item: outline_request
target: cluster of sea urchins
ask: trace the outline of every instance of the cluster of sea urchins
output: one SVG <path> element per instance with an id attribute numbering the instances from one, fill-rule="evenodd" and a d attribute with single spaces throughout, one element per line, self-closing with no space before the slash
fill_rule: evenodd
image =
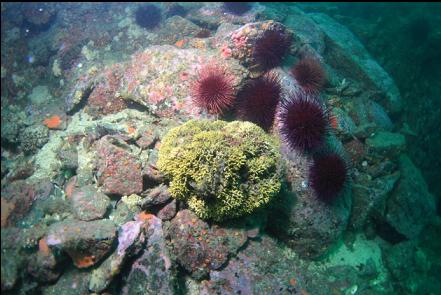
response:
<path id="1" fill-rule="evenodd" d="M 282 90 L 280 78 L 277 74 L 268 72 L 260 77 L 249 81 L 245 85 L 238 93 L 236 98 L 232 75 L 220 66 L 210 65 L 202 69 L 197 80 L 193 85 L 192 90 L 193 99 L 196 105 L 213 114 L 222 114 L 235 104 L 237 116 L 243 120 L 251 121 L 267 131 L 272 127 L 276 111 L 279 106 L 280 121 L 279 126 L 282 139 L 290 149 L 312 155 L 312 162 L 309 173 L 309 182 L 317 197 L 327 203 L 332 202 L 343 189 L 348 177 L 348 165 L 339 153 L 331 151 L 325 153 L 326 139 L 329 131 L 330 119 L 328 112 L 320 102 L 318 95 L 326 80 L 325 73 L 319 61 L 308 57 L 301 60 L 292 68 L 291 72 L 303 90 L 294 93 L 281 103 Z M 256 45 L 254 51 L 255 57 L 264 69 L 270 69 L 280 64 L 289 47 L 291 41 L 287 39 L 278 32 L 267 32 Z"/>
<path id="2" fill-rule="evenodd" d="M 331 203 L 339 194 L 344 188 L 348 175 L 348 167 L 346 161 L 336 151 L 329 151 L 326 147 L 326 138 L 329 131 L 329 116 L 327 111 L 320 103 L 317 96 L 308 94 L 302 90 L 291 95 L 288 100 L 284 101 L 281 105 L 280 114 L 280 131 L 282 139 L 290 149 L 303 153 L 312 154 L 312 161 L 309 171 L 309 183 L 316 196 L 321 200 L 327 203 Z"/>
<path id="3" fill-rule="evenodd" d="M 281 96 L 281 90 L 280 79 L 278 75 L 266 73 L 262 77 L 248 81 L 238 95 L 237 104 L 237 113 L 240 118 L 256 123 L 265 130 L 269 130 L 273 123 L 277 106 Z M 219 66 L 209 65 L 202 69 L 197 80 L 193 85 L 192 90 L 192 96 L 195 104 L 212 114 L 222 114 L 234 104 L 235 97 L 231 74 L 227 73 L 223 68 Z M 260 64 L 261 68 L 267 71 L 281 64 L 284 57 L 288 52 L 291 44 L 291 36 L 280 31 L 266 31 L 256 42 L 253 52 L 254 58 Z M 248 5 L 227 3 L 223 5 L 226 10 L 242 12 Z"/>
<path id="4" fill-rule="evenodd" d="M 331 203 L 340 193 L 343 190 L 348 178 L 348 166 L 346 161 L 337 151 L 329 151 L 326 146 L 326 139 L 329 131 L 330 121 L 331 117 L 326 109 L 320 102 L 318 95 L 325 83 L 326 78 L 325 73 L 319 61 L 309 57 L 301 59 L 290 71 L 302 89 L 290 95 L 287 100 L 282 103 L 280 109 L 280 131 L 282 139 L 290 149 L 313 156 L 309 171 L 309 182 L 313 191 L 318 198 L 327 203 Z"/>

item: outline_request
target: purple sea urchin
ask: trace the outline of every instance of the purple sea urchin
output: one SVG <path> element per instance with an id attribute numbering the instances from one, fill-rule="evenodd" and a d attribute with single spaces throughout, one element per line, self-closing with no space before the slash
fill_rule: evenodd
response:
<path id="1" fill-rule="evenodd" d="M 325 83 L 326 79 L 326 75 L 324 70 L 319 61 L 313 58 L 307 57 L 299 61 L 291 70 L 291 72 L 299 84 L 306 93 L 315 94 L 319 93 L 323 87 Z"/>
<path id="2" fill-rule="evenodd" d="M 288 53 L 291 43 L 291 38 L 281 32 L 277 31 L 266 31 L 261 38 L 259 38 L 256 42 L 254 50 L 254 57 L 258 63 L 262 66 L 264 70 L 268 70 L 277 66 L 281 63 L 284 57 Z"/>
<path id="3" fill-rule="evenodd" d="M 309 96 L 301 91 L 296 93 L 295 93 L 286 101 L 281 104 L 280 119 L 280 130 L 282 137 L 291 149 L 299 150 L 303 152 L 316 150 L 318 148 L 324 143 L 329 124 L 329 119 L 327 113 L 314 97 Z"/>
<path id="4" fill-rule="evenodd" d="M 250 121 L 258 125 L 267 132 L 271 128 L 274 120 L 277 105 L 279 104 L 282 89 L 281 88 L 279 75 L 270 73 L 256 79 L 250 80 L 243 88 L 238 95 L 237 111 L 238 117 L 244 120 Z"/>
<path id="5" fill-rule="evenodd" d="M 140 26 L 147 29 L 152 29 L 157 26 L 160 22 L 162 18 L 161 10 L 156 5 L 148 4 L 147 5 L 141 6 L 137 8 L 135 15 L 136 23 Z"/>
<path id="6" fill-rule="evenodd" d="M 224 2 L 223 5 L 224 10 L 232 14 L 237 15 L 241 15 L 250 10 L 251 8 L 251 3 L 247 2 Z"/>
<path id="7" fill-rule="evenodd" d="M 346 162 L 337 153 L 331 152 L 332 153 L 319 154 L 314 156 L 313 161 L 309 171 L 309 182 L 313 190 L 318 198 L 327 203 L 331 203 L 343 189 L 348 177 L 348 168 Z"/>
<path id="8" fill-rule="evenodd" d="M 235 96 L 233 84 L 233 77 L 220 67 L 210 65 L 202 69 L 197 80 L 192 86 L 192 92 L 193 100 L 197 106 L 202 108 L 212 114 L 221 114 L 230 107 L 231 107 L 234 102 Z"/>

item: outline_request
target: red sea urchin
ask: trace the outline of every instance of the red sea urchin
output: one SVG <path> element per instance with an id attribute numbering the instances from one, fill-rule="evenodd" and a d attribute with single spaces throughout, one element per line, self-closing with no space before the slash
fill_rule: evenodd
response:
<path id="1" fill-rule="evenodd" d="M 254 57 L 258 63 L 262 66 L 264 70 L 268 70 L 280 65 L 284 57 L 288 52 L 291 45 L 291 40 L 290 36 L 278 31 L 266 31 L 261 38 L 257 39 L 254 49 Z"/>
<path id="2" fill-rule="evenodd" d="M 211 114 L 221 114 L 230 107 L 231 107 L 234 102 L 235 97 L 235 93 L 233 85 L 233 77 L 225 71 L 222 67 L 209 65 L 205 67 L 200 71 L 198 79 L 192 86 L 192 94 L 193 100 L 197 106 L 206 110 Z"/>
<path id="3" fill-rule="evenodd" d="M 336 153 L 333 152 L 329 153 L 314 155 L 313 162 L 309 170 L 309 182 L 317 197 L 321 200 L 328 203 L 332 202 L 343 189 L 348 177 L 348 168 L 344 159 Z"/>
<path id="4" fill-rule="evenodd" d="M 282 90 L 280 83 L 280 77 L 276 74 L 270 73 L 255 79 L 249 81 L 238 94 L 237 113 L 239 118 L 252 122 L 258 125 L 267 132 L 271 128 L 274 120 L 277 105 L 279 103 Z"/>
<path id="5" fill-rule="evenodd" d="M 324 142 L 329 124 L 328 112 L 321 106 L 315 98 L 308 95 L 301 91 L 300 92 L 295 93 L 286 101 L 281 104 L 280 117 L 280 130 L 282 137 L 291 149 L 298 150 L 304 152 L 309 151 L 313 151 L 320 147 Z"/>
<path id="6" fill-rule="evenodd" d="M 299 84 L 306 93 L 315 94 L 319 93 L 323 87 L 325 83 L 326 79 L 326 75 L 324 70 L 322 66 L 319 61 L 315 59 L 310 57 L 306 57 L 299 61 L 291 70 L 291 72 Z"/>

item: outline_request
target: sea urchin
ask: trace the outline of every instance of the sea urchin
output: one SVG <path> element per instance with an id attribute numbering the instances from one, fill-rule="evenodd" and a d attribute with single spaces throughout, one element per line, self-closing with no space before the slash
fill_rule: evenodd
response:
<path id="1" fill-rule="evenodd" d="M 156 5 L 150 4 L 146 4 L 148 5 L 141 6 L 137 8 L 135 15 L 136 23 L 140 26 L 147 29 L 152 29 L 157 26 L 160 22 L 162 18 L 161 11 Z"/>
<path id="2" fill-rule="evenodd" d="M 256 79 L 250 80 L 243 88 L 238 95 L 237 111 L 238 117 L 244 120 L 250 121 L 258 125 L 267 132 L 271 128 L 274 120 L 277 105 L 279 103 L 282 90 L 280 83 L 280 77 L 276 74 L 270 73 Z"/>
<path id="3" fill-rule="evenodd" d="M 348 177 L 348 170 L 346 162 L 337 153 L 331 152 L 332 153 L 319 154 L 314 156 L 312 164 L 309 171 L 309 182 L 317 197 L 321 200 L 327 203 L 331 203 L 342 190 Z"/>
<path id="4" fill-rule="evenodd" d="M 223 5 L 224 10 L 232 14 L 237 15 L 241 15 L 250 10 L 251 8 L 251 3 L 247 2 L 224 2 Z"/>
<path id="5" fill-rule="evenodd" d="M 308 93 L 315 94 L 319 93 L 325 84 L 326 76 L 325 72 L 319 61 L 311 57 L 307 57 L 300 60 L 291 70 L 291 72 L 297 81 L 304 91 Z"/>
<path id="6" fill-rule="evenodd" d="M 291 45 L 291 40 L 290 36 L 278 31 L 266 31 L 256 42 L 254 49 L 254 57 L 258 63 L 262 66 L 264 70 L 268 70 L 277 66 L 281 63 L 284 57 L 288 52 Z"/>
<path id="7" fill-rule="evenodd" d="M 327 112 L 319 103 L 315 97 L 312 97 L 301 91 L 295 93 L 286 101 L 281 104 L 280 117 L 280 130 L 282 137 L 291 149 L 298 150 L 304 152 L 309 151 L 313 151 L 320 147 L 324 142 L 329 124 L 329 120 Z"/>
<path id="8" fill-rule="evenodd" d="M 231 107 L 234 102 L 235 96 L 233 84 L 233 77 L 222 68 L 217 66 L 209 65 L 204 68 L 200 71 L 199 76 L 195 83 L 192 86 L 192 94 L 193 100 L 197 106 L 206 110 L 211 114 L 221 114 L 230 107 Z"/>

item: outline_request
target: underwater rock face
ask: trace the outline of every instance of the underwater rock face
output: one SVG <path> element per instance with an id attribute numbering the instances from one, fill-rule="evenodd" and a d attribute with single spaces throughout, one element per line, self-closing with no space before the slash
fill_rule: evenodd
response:
<path id="1" fill-rule="evenodd" d="M 202 27 L 207 28 L 211 30 L 215 30 L 220 26 L 224 24 L 243 24 L 255 21 L 258 13 L 264 10 L 264 7 L 255 2 L 250 7 L 251 9 L 244 13 L 240 15 L 234 14 L 225 9 L 224 3 L 220 2 L 212 2 L 208 3 L 196 2 L 188 2 L 187 7 L 192 8 L 190 12 L 185 17 Z"/>
<path id="2" fill-rule="evenodd" d="M 143 198 L 140 205 L 144 209 L 158 205 L 161 205 L 166 203 L 172 198 L 170 194 L 167 186 L 163 184 L 159 184 L 161 185 L 157 186 L 150 190 L 145 192 L 142 194 Z"/>
<path id="3" fill-rule="evenodd" d="M 145 107 L 151 114 L 166 118 L 182 119 L 199 118 L 202 114 L 202 110 L 193 105 L 190 88 L 193 82 L 197 77 L 200 70 L 207 65 L 221 64 L 224 69 L 234 77 L 233 84 L 236 92 L 240 87 L 249 73 L 235 59 L 224 59 L 219 52 L 214 50 L 182 49 L 167 45 L 163 46 L 152 46 L 145 50 L 134 54 L 129 62 L 111 65 L 104 69 L 100 73 L 94 72 L 78 79 L 77 83 L 73 85 L 66 95 L 66 107 L 68 111 L 72 111 L 84 101 L 100 115 L 118 112 L 127 107 L 128 103 L 135 103 Z"/>
<path id="4" fill-rule="evenodd" d="M 353 184 L 353 204 L 350 223 L 351 227 L 356 230 L 361 230 L 366 224 L 372 216 L 378 215 L 382 216 L 384 213 L 387 199 L 394 188 L 396 183 L 400 177 L 400 172 L 395 172 L 395 173 L 381 177 L 376 178 L 373 180 L 366 180 L 364 181 L 360 180 Z"/>
<path id="5" fill-rule="evenodd" d="M 74 191 L 70 199 L 71 203 L 72 209 L 77 218 L 84 221 L 88 221 L 103 218 L 110 205 L 110 199 L 106 195 L 101 192 L 98 192 L 95 187 L 91 186 L 84 186 Z"/>
<path id="6" fill-rule="evenodd" d="M 328 204 L 319 199 L 314 193 L 308 183 L 308 176 L 309 162 L 306 156 L 303 156 L 295 152 L 287 152 L 286 150 L 282 152 L 282 156 L 286 162 L 286 171 L 288 184 L 288 188 L 282 189 L 280 198 L 271 209 L 270 213 L 268 230 L 283 240 L 302 257 L 309 258 L 316 258 L 322 255 L 338 240 L 348 224 L 352 204 L 351 193 L 347 186 L 343 190 L 332 203 Z"/>
<path id="7" fill-rule="evenodd" d="M 411 140 L 420 140 L 421 130 L 404 115 L 390 110 L 397 105 L 393 83 L 350 32 L 333 20 L 300 11 L 303 3 L 253 3 L 250 10 L 239 16 L 225 10 L 222 3 L 157 3 L 164 17 L 153 31 L 136 26 L 133 14 L 139 4 L 34 4 L 35 25 L 53 25 L 47 32 L 27 34 L 22 11 L 28 4 L 2 3 L 2 92 L 1 289 L 9 294 L 75 295 L 80 294 L 183 294 L 365 295 L 418 294 L 438 294 L 441 284 L 437 275 L 441 269 L 440 221 L 435 228 L 430 222 L 435 213 L 435 203 L 417 169 L 406 157 L 399 158 Z M 319 101 L 330 113 L 328 134 L 343 142 L 355 165 L 348 164 L 353 183 L 332 202 L 324 203 L 313 192 L 314 182 L 309 169 L 318 155 L 309 151 L 304 155 L 279 153 L 277 133 L 280 123 L 276 104 L 302 88 L 289 69 L 290 64 L 311 56 L 320 61 L 330 78 L 323 86 L 321 79 Z M 197 105 L 192 88 L 206 65 L 224 68 L 232 76 L 231 107 L 222 116 L 214 116 Z M 281 92 L 270 106 L 262 112 L 250 111 L 258 119 L 240 114 L 240 94 L 249 83 L 261 81 L 267 74 L 280 76 Z M 372 39 L 384 20 L 369 9 L 360 13 L 376 19 L 370 28 L 361 19 L 334 14 L 336 20 L 355 23 L 354 30 Z M 413 49 L 398 52 L 435 57 L 439 35 L 434 25 L 422 44 L 411 43 Z M 409 97 L 409 106 L 433 105 L 420 121 L 428 121 L 440 111 L 425 93 Z M 200 120 L 174 137 L 171 150 L 167 146 L 167 131 L 193 119 Z M 198 130 L 215 123 L 217 119 L 225 120 L 221 137 L 202 136 L 213 130 Z M 263 105 L 263 97 L 275 90 L 248 95 L 250 104 Z M 242 122 L 230 122 L 238 119 L 263 123 L 265 134 Z M 266 60 L 254 50 L 266 35 L 272 37 L 260 47 L 271 56 Z M 162 156 L 170 159 L 159 170 L 158 153 L 163 149 Z M 338 5 L 319 4 L 329 13 L 337 12 Z M 424 137 L 432 147 L 438 146 L 428 130 Z M 176 192 L 191 196 L 192 200 L 176 197 Z M 221 206 L 209 207 L 219 195 Z M 430 80 L 423 81 L 429 94 Z M 397 27 L 409 21 L 397 19 Z M 174 168 L 173 177 L 163 171 Z M 236 176 L 231 186 L 223 185 Z M 48 14 L 58 15 L 54 23 Z M 395 127 L 388 114 L 398 122 Z M 276 65 L 269 73 L 262 71 Z M 385 66 L 395 64 L 391 58 Z M 358 12 L 349 6 L 350 14 Z"/>
<path id="8" fill-rule="evenodd" d="M 28 213 L 32 206 L 35 200 L 37 195 L 36 188 L 34 185 L 23 180 L 18 180 L 1 189 L 1 228 L 14 224 L 22 219 Z"/>
<path id="9" fill-rule="evenodd" d="M 317 13 L 308 14 L 318 25 L 326 35 L 326 50 L 323 57 L 328 64 L 344 75 L 360 82 L 366 87 L 375 89 L 380 91 L 385 101 L 384 104 L 389 113 L 396 114 L 402 109 L 401 97 L 399 91 L 392 78 L 385 71 L 369 54 L 357 38 L 344 26 L 340 24 L 330 17 L 324 14 Z"/>
<path id="10" fill-rule="evenodd" d="M 19 261 L 15 258 L 15 254 L 16 254 L 14 250 L 4 249 L 2 245 L 1 266 L 1 290 L 4 291 L 11 290 L 17 282 L 18 277 Z M 2 206 L 3 208 L 3 203 Z"/>
<path id="11" fill-rule="evenodd" d="M 171 117 L 177 114 L 193 117 L 200 116 L 201 109 L 195 108 L 190 95 L 190 87 L 192 82 L 196 77 L 200 69 L 206 65 L 210 65 L 217 64 L 219 60 L 222 60 L 222 67 L 234 77 L 233 84 L 235 87 L 241 84 L 246 75 L 246 71 L 233 60 L 224 60 L 214 52 L 196 50 L 194 49 L 179 49 L 169 46 L 154 46 L 132 57 L 132 61 L 126 67 L 122 82 L 122 88 L 119 92 L 124 99 L 130 100 L 145 106 L 153 113 L 163 117 Z"/>
<path id="12" fill-rule="evenodd" d="M 43 288 L 42 295 L 58 295 L 62 294 L 65 295 L 69 295 L 88 294 L 88 283 L 90 275 L 89 273 L 82 271 L 72 267 L 65 271 L 61 277 L 57 281 L 54 285 L 51 285 Z"/>
<path id="13" fill-rule="evenodd" d="M 284 265 L 285 258 L 272 239 L 265 236 L 260 243 L 252 242 L 245 250 L 240 252 L 237 258 L 232 259 L 224 269 L 210 271 L 210 281 L 203 281 L 201 287 L 200 294 L 206 295 L 223 294 L 272 294 L 275 290 L 279 291 L 275 294 L 284 294 L 295 293 L 295 290 L 300 290 L 304 285 L 303 281 L 299 279 L 298 274 L 294 269 L 297 267 L 293 260 Z M 282 271 L 290 262 L 292 264 L 289 274 Z M 295 284 L 289 284 L 293 277 Z"/>
<path id="14" fill-rule="evenodd" d="M 67 90 L 64 96 L 65 98 L 65 109 L 67 113 L 72 113 L 76 111 L 81 107 L 84 102 L 88 97 L 93 89 L 95 83 L 98 83 L 95 81 L 98 72 L 94 71 L 91 73 L 89 73 L 83 77 L 80 78 L 75 81 L 70 89 Z"/>
<path id="15" fill-rule="evenodd" d="M 209 271 L 221 268 L 228 260 L 229 256 L 233 255 L 247 240 L 247 235 L 243 229 L 224 228 L 215 226 L 210 228 L 207 223 L 198 218 L 194 213 L 189 210 L 181 210 L 172 220 L 167 230 L 167 237 L 171 240 L 172 250 L 178 261 L 186 270 L 190 272 L 192 277 L 199 280 L 207 276 Z"/>
<path id="16" fill-rule="evenodd" d="M 391 197 L 388 199 L 385 217 L 389 224 L 393 226 L 398 232 L 410 239 L 416 238 L 421 231 L 431 220 L 435 215 L 435 197 L 428 192 L 427 185 L 419 170 L 406 155 L 399 156 L 399 162 L 401 177 Z"/>
<path id="17" fill-rule="evenodd" d="M 371 126 L 371 129 L 375 129 L 379 128 L 388 131 L 392 131 L 394 126 L 389 116 L 381 105 L 369 98 L 370 96 L 368 94 L 354 97 L 349 105 L 350 107 L 350 116 L 358 126 L 358 129 L 368 129 L 367 126 Z M 365 134 L 359 130 L 357 136 L 360 137 L 366 137 L 372 132 L 364 132 Z"/>
<path id="18" fill-rule="evenodd" d="M 306 14 L 299 9 L 295 7 L 290 7 L 289 12 L 286 19 L 283 23 L 287 27 L 293 31 L 295 42 L 293 42 L 294 51 L 301 56 L 311 56 L 320 60 L 322 59 L 321 55 L 325 52 L 325 34 L 313 20 Z"/>
<path id="19" fill-rule="evenodd" d="M 4 107 L 1 112 L 1 142 L 2 144 L 6 143 L 10 144 L 14 144 L 19 142 L 20 135 L 20 131 L 25 128 L 26 116 L 25 112 L 24 112 L 19 109 L 12 107 Z"/>
<path id="20" fill-rule="evenodd" d="M 45 283 L 52 283 L 56 281 L 62 273 L 62 268 L 58 267 L 58 263 L 55 256 L 52 252 L 46 253 L 38 252 L 30 257 L 30 261 L 27 268 L 28 273 L 34 277 L 37 281 Z"/>
<path id="21" fill-rule="evenodd" d="M 385 131 L 379 131 L 372 136 L 366 139 L 366 146 L 370 149 L 377 155 L 384 157 L 391 158 L 396 158 L 399 154 L 405 150 L 406 144 L 405 138 L 402 134 L 398 133 L 394 133 Z"/>
<path id="22" fill-rule="evenodd" d="M 44 5 L 42 9 L 41 3 L 40 5 L 32 3 L 26 7 L 23 12 L 23 15 L 26 22 L 40 29 L 40 30 L 44 29 L 45 30 L 49 28 L 49 23 L 54 21 L 54 19 L 58 11 L 53 7 L 48 6 Z"/>
<path id="23" fill-rule="evenodd" d="M 83 268 L 88 267 L 97 263 L 107 254 L 111 251 L 113 242 L 116 237 L 116 228 L 113 222 L 106 219 L 87 222 L 75 220 L 67 220 L 53 224 L 49 227 L 46 242 L 49 247 L 65 251 L 72 259 L 75 265 L 79 268 Z"/>
<path id="24" fill-rule="evenodd" d="M 142 180 L 141 165 L 138 159 L 132 154 L 130 146 L 120 139 L 110 136 L 105 136 L 97 142 L 98 168 L 97 177 L 98 175 L 98 183 L 101 187 L 103 193 L 108 194 L 127 195 L 139 193 L 142 191 L 143 185 Z"/>
<path id="25" fill-rule="evenodd" d="M 89 285 L 89 290 L 98 293 L 104 291 L 110 284 L 115 276 L 119 274 L 125 263 L 128 259 L 139 253 L 142 249 L 147 238 L 146 235 L 146 231 L 148 226 L 145 221 L 130 221 L 122 225 L 119 230 L 118 237 L 118 246 L 114 253 L 110 256 L 97 268 L 91 274 Z"/>
<path id="26" fill-rule="evenodd" d="M 147 232 L 148 238 L 147 244 L 141 256 L 135 260 L 131 267 L 130 272 L 124 282 L 125 284 L 122 289 L 122 294 L 127 295 L 158 294 L 162 295 L 175 294 L 176 284 L 176 272 L 175 267 L 172 263 L 171 257 L 168 250 L 162 227 L 162 221 L 158 218 L 153 216 L 149 219 Z"/>
<path id="27" fill-rule="evenodd" d="M 157 40 L 158 44 L 174 44 L 177 42 L 188 39 L 195 36 L 202 29 L 192 22 L 185 18 L 176 15 L 166 19 L 163 25 L 159 30 Z"/>
<path id="28" fill-rule="evenodd" d="M 158 212 L 157 216 L 162 220 L 169 220 L 173 218 L 176 215 L 177 211 L 177 203 L 176 199 L 173 199 L 171 202 L 166 205 L 159 211 Z"/>
<path id="29" fill-rule="evenodd" d="M 423 246 L 414 241 L 407 241 L 395 245 L 384 250 L 383 257 L 385 263 L 393 278 L 396 279 L 400 291 L 406 294 L 435 294 L 439 292 L 441 286 L 441 282 L 439 280 L 439 274 L 431 271 L 432 264 L 437 264 L 437 262 L 433 262 L 430 257 L 426 256 L 426 253 L 422 250 Z"/>
<path id="30" fill-rule="evenodd" d="M 227 294 L 307 294 L 327 295 L 333 294 L 334 290 L 342 290 L 343 294 L 352 294 L 354 289 L 361 288 L 369 288 L 365 280 L 361 278 L 360 272 L 352 267 L 342 265 L 325 268 L 321 268 L 301 260 L 298 256 L 270 237 L 264 234 L 259 241 L 249 241 L 245 249 L 241 250 L 237 257 L 230 260 L 225 268 L 210 271 L 210 281 L 203 280 L 196 294 L 204 295 Z M 374 288 L 374 294 L 382 294 L 383 285 Z M 331 272 L 333 279 L 328 279 Z"/>

